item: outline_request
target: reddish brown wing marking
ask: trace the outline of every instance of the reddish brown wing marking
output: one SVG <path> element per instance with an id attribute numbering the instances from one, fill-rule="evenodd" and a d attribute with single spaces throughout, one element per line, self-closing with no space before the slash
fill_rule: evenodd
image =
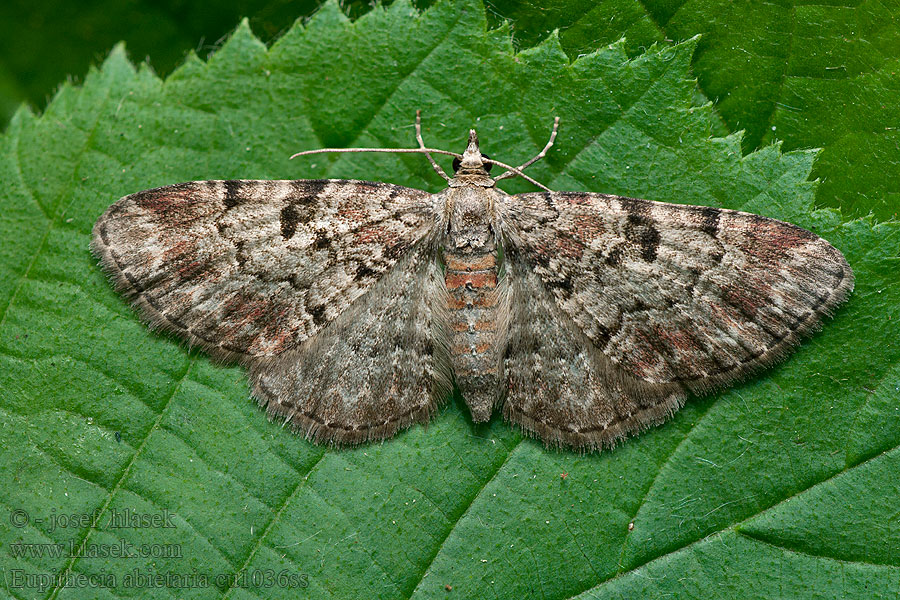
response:
<path id="1" fill-rule="evenodd" d="M 147 322 L 203 348 L 219 359 L 236 360 L 275 355 L 308 339 L 362 295 L 432 228 L 433 216 L 431 197 L 427 192 L 381 183 L 339 180 L 258 181 L 195 181 L 126 195 L 108 209 L 95 224 L 91 247 L 119 289 L 132 301 Z"/>

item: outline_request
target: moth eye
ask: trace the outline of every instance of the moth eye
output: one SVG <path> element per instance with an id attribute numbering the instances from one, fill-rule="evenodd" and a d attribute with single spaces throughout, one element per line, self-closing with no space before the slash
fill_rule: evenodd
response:
<path id="1" fill-rule="evenodd" d="M 461 161 L 458 157 L 454 157 L 452 165 L 453 171 L 456 172 L 460 169 Z M 484 163 L 483 166 L 485 170 L 489 173 L 493 165 L 492 163 Z M 488 155 L 484 154 L 483 157 L 487 159 L 491 158 Z"/>

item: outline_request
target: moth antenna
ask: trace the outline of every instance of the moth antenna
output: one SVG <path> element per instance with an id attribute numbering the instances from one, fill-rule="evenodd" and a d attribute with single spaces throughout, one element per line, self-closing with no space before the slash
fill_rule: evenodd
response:
<path id="1" fill-rule="evenodd" d="M 341 153 L 364 152 L 397 153 L 422 153 L 426 154 L 430 153 L 448 155 L 458 158 L 462 158 L 461 154 L 443 150 L 427 148 L 402 148 L 398 149 L 384 148 L 328 148 L 324 149 L 318 149 L 299 152 L 291 156 L 290 160 L 300 156 L 325 153 Z"/>
<path id="2" fill-rule="evenodd" d="M 493 179 L 495 182 L 501 179 L 506 178 L 508 173 L 513 173 L 507 177 L 519 176 L 529 182 L 545 191 L 550 192 L 552 190 L 522 172 L 519 167 L 514 167 L 493 159 L 482 157 L 482 162 L 494 164 L 506 169 L 508 171 Z"/>
<path id="3" fill-rule="evenodd" d="M 416 135 L 420 148 L 403 148 L 399 149 L 383 148 L 330 148 L 309 150 L 296 153 L 289 158 L 293 159 L 300 156 L 328 153 L 376 152 L 383 153 L 416 153 L 425 154 L 438 174 L 447 181 L 452 181 L 434 160 L 431 154 L 438 154 L 451 156 L 462 159 L 463 155 L 449 151 L 425 147 L 421 134 L 420 111 L 417 110 L 416 125 Z M 556 117 L 550 140 L 542 151 L 534 158 L 519 167 L 514 167 L 496 160 L 482 157 L 483 162 L 497 165 L 508 170 L 492 180 L 496 181 L 510 177 L 519 176 L 541 189 L 548 192 L 552 190 L 525 174 L 521 170 L 543 157 L 554 142 L 558 128 L 559 117 Z"/>
<path id="4" fill-rule="evenodd" d="M 421 111 L 417 109 L 416 114 L 415 126 L 416 132 L 416 138 L 419 144 L 419 148 L 424 151 L 429 161 L 436 172 L 444 179 L 448 182 L 452 180 L 436 162 L 426 148 L 423 139 L 421 129 L 421 120 L 420 115 Z"/>
<path id="5" fill-rule="evenodd" d="M 558 116 L 554 118 L 554 122 L 549 140 L 545 146 L 537 155 L 514 170 L 510 170 L 493 179 L 495 182 L 499 180 L 521 175 L 521 171 L 545 156 L 547 152 L 553 145 L 558 132 L 559 118 Z"/>

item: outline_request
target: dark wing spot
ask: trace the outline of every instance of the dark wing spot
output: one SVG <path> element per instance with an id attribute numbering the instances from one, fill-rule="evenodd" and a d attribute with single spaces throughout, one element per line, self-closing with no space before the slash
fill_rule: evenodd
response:
<path id="1" fill-rule="evenodd" d="M 404 255 L 408 248 L 408 244 L 400 241 L 396 242 L 398 243 L 391 244 L 384 247 L 383 256 L 390 261 L 396 262 L 398 260 Z"/>
<path id="2" fill-rule="evenodd" d="M 602 350 L 607 346 L 613 334 L 613 332 L 607 327 L 598 323 L 596 325 L 597 332 L 594 341 L 596 347 Z"/>
<path id="3" fill-rule="evenodd" d="M 313 323 L 318 327 L 320 327 L 327 323 L 327 319 L 326 312 L 327 306 L 323 304 L 309 307 L 310 312 L 313 319 Z"/>
<path id="4" fill-rule="evenodd" d="M 628 222 L 634 224 L 650 224 L 649 216 L 651 205 L 650 201 L 642 199 L 632 198 L 620 198 L 624 208 L 628 214 Z"/>
<path id="5" fill-rule="evenodd" d="M 660 241 L 660 235 L 649 215 L 651 205 L 649 201 L 638 199 L 623 199 L 624 207 L 628 213 L 624 231 L 625 239 L 639 249 L 641 258 L 647 262 L 655 261 Z"/>
<path id="6" fill-rule="evenodd" d="M 379 276 L 379 273 L 368 266 L 364 264 L 360 264 L 357 270 L 356 275 L 357 280 L 376 278 Z"/>
<path id="7" fill-rule="evenodd" d="M 654 227 L 649 225 L 641 228 L 637 241 L 641 251 L 642 258 L 647 262 L 655 261 L 660 241 L 660 234 Z"/>
<path id="8" fill-rule="evenodd" d="M 294 192 L 287 200 L 287 204 L 281 209 L 281 231 L 283 239 L 289 239 L 294 235 L 299 224 L 308 222 L 314 217 L 316 204 L 319 195 L 327 184 L 328 180 L 300 180 L 293 182 Z"/>
<path id="9" fill-rule="evenodd" d="M 282 208 L 280 216 L 281 230 L 281 234 L 284 239 L 290 239 L 296 231 L 297 226 L 300 220 L 300 213 L 292 202 L 283 208 Z"/>
<path id="10" fill-rule="evenodd" d="M 241 192 L 242 185 L 240 181 L 230 180 L 223 183 L 225 190 L 225 196 L 223 200 L 226 210 L 233 208 L 239 205 L 244 199 Z"/>
<path id="11" fill-rule="evenodd" d="M 551 272 L 547 274 L 550 276 L 545 279 L 546 285 L 553 290 L 560 290 L 565 293 L 566 298 L 573 289 L 573 283 L 571 278 L 572 277 L 566 274 L 556 273 Z"/>
<path id="12" fill-rule="evenodd" d="M 623 250 L 621 246 L 615 246 L 610 250 L 606 256 L 605 261 L 609 266 L 617 266 L 621 263 L 623 255 Z"/>
<path id="13" fill-rule="evenodd" d="M 713 207 L 701 207 L 700 209 L 701 221 L 700 230 L 709 235 L 714 237 L 717 236 L 719 228 L 719 221 L 721 213 L 721 210 Z"/>

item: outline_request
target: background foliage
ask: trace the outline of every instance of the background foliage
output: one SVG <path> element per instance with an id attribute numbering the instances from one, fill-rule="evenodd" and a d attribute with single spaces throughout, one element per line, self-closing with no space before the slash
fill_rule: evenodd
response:
<path id="1" fill-rule="evenodd" d="M 148 589 L 122 583 L 127 573 L 303 573 L 309 586 L 220 584 L 155 590 L 152 596 L 465 597 L 894 597 L 900 590 L 900 525 L 896 508 L 900 451 L 900 350 L 897 346 L 899 225 L 886 220 L 894 213 L 892 9 L 882 4 L 753 10 L 736 3 L 555 5 L 481 4 L 440 2 L 422 16 L 405 2 L 369 12 L 354 4 L 355 24 L 331 3 L 306 27 L 290 28 L 269 50 L 243 24 L 207 64 L 191 54 L 164 82 L 145 66 L 135 69 L 120 46 L 77 87 L 64 84 L 41 117 L 20 109 L 0 139 L 0 236 L 14 242 L 0 246 L 0 499 L 8 513 L 25 509 L 32 519 L 27 525 L 0 528 L 6 597 L 96 597 L 96 590 L 51 584 L 44 589 L 11 585 L 13 571 L 58 575 L 115 573 L 120 584 L 105 595 L 128 597 Z M 419 157 L 361 156 L 287 164 L 286 157 L 303 148 L 346 145 L 410 145 L 414 109 L 423 108 L 429 144 L 457 149 L 474 121 L 489 152 L 510 161 L 527 158 L 544 143 L 553 114 L 563 117 L 559 143 L 533 175 L 556 189 L 584 189 L 750 210 L 795 222 L 827 237 L 846 254 L 857 275 L 857 289 L 847 307 L 783 366 L 721 395 L 693 400 L 670 422 L 599 456 L 547 451 L 496 419 L 486 427 L 473 426 L 456 399 L 427 430 L 419 426 L 389 442 L 348 451 L 323 450 L 288 434 L 248 402 L 244 375 L 150 333 L 110 288 L 86 249 L 90 227 L 109 202 L 131 191 L 188 179 L 344 176 L 378 179 L 435 190 L 442 184 Z M 116 544 L 175 544 L 183 557 L 132 558 L 16 555 L 21 543 Z M 140 514 L 174 514 L 174 528 L 114 529 L 108 519 L 128 509 Z M 53 528 L 45 519 L 58 514 L 91 514 L 91 524 Z M 792 148 L 825 145 L 822 154 L 765 145 L 776 137 Z M 518 55 L 498 15 L 508 15 L 520 48 Z M 825 109 L 830 97 L 844 103 L 841 110 Z"/>

